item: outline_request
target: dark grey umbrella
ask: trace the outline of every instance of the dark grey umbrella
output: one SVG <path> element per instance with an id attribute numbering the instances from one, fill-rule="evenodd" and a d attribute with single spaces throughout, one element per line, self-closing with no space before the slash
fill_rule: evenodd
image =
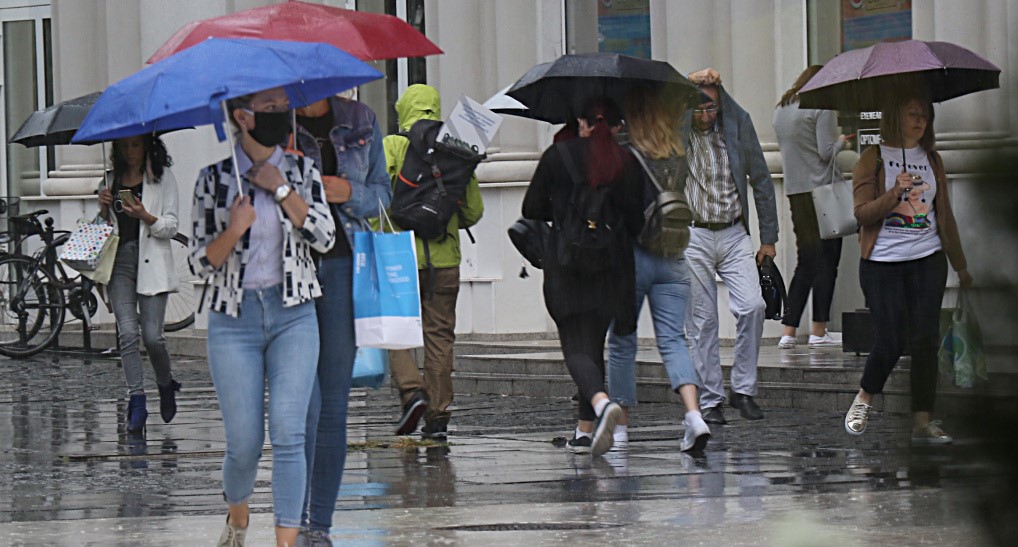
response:
<path id="1" fill-rule="evenodd" d="M 101 93 L 96 92 L 55 104 L 45 109 L 32 113 L 25 121 L 9 141 L 29 147 L 70 144 L 71 139 Z"/>
<path id="2" fill-rule="evenodd" d="M 699 92 L 698 88 L 666 62 L 649 60 L 613 53 L 583 53 L 563 56 L 552 62 L 536 65 L 521 77 L 505 94 L 526 105 L 526 116 L 553 123 L 565 123 L 578 117 L 586 101 L 594 96 L 606 96 L 614 100 L 621 106 L 626 93 L 636 85 L 647 85 L 662 89 L 664 93 L 681 95 L 683 99 L 695 97 Z"/>

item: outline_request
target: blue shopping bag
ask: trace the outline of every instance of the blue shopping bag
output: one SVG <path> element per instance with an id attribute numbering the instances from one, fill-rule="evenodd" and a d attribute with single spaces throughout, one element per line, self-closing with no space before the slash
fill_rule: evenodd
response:
<path id="1" fill-rule="evenodd" d="M 353 368 L 353 376 L 352 387 L 363 387 L 377 389 L 383 384 L 389 372 L 388 350 L 374 348 L 358 348 Z"/>
<path id="2" fill-rule="evenodd" d="M 416 249 L 413 232 L 387 233 L 363 231 L 354 233 L 354 260 L 353 293 L 356 343 L 358 347 L 390 349 L 405 349 L 423 346 L 420 294 L 417 266 Z"/>

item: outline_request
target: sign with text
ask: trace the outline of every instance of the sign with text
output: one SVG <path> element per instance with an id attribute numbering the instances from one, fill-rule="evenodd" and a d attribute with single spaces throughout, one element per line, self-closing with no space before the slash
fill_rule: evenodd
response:
<path id="1" fill-rule="evenodd" d="M 437 141 L 451 147 L 459 147 L 477 154 L 485 154 L 488 147 L 497 132 L 504 118 L 485 107 L 481 104 L 466 96 L 461 96 L 448 118 L 441 128 L 437 137 Z"/>
<path id="2" fill-rule="evenodd" d="M 841 10 L 842 30 L 842 52 L 867 47 L 879 42 L 908 40 L 912 38 L 912 0 L 842 0 Z"/>

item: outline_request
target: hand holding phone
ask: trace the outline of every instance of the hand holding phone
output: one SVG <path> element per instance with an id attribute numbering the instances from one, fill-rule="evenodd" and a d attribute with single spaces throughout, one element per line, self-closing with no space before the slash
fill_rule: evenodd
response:
<path id="1" fill-rule="evenodd" d="M 131 190 L 127 189 L 123 189 L 118 191 L 118 196 L 121 201 L 130 205 L 134 205 L 135 201 L 135 198 Z"/>

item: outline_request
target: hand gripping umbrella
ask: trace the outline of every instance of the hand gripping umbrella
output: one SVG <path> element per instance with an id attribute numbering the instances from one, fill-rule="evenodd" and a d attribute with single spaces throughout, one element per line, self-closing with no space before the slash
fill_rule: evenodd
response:
<path id="1" fill-rule="evenodd" d="M 283 87 L 293 107 L 302 107 L 350 88 L 384 76 L 366 64 L 328 44 L 244 39 L 221 39 L 213 38 L 142 70 L 112 85 L 102 93 L 73 139 L 74 143 L 108 140 L 133 135 L 203 125 L 214 124 L 220 141 L 230 138 L 232 151 L 232 133 L 224 130 L 223 123 L 226 116 L 225 100 L 272 88 Z"/>
<path id="2" fill-rule="evenodd" d="M 391 15 L 363 12 L 297 1 L 290 1 L 192 22 L 184 26 L 156 51 L 146 62 L 154 63 L 195 45 L 210 37 L 229 38 L 254 38 L 291 41 L 328 43 L 364 61 L 424 56 L 443 53 L 441 49 L 405 21 Z"/>
<path id="3" fill-rule="evenodd" d="M 613 53 L 585 53 L 562 56 L 555 61 L 534 66 L 509 88 L 506 95 L 515 99 L 527 107 L 526 116 L 553 123 L 565 123 L 579 116 L 586 101 L 591 97 L 607 96 L 621 105 L 625 96 L 634 86 L 647 85 L 662 89 L 664 93 L 671 93 L 695 97 L 699 92 L 698 88 L 666 62 L 649 60 Z"/>
<path id="4" fill-rule="evenodd" d="M 881 110 L 888 99 L 901 92 L 913 92 L 936 103 L 975 92 L 999 87 L 1000 68 L 974 52 L 949 42 L 928 42 L 916 40 L 880 43 L 872 46 L 843 53 L 830 60 L 799 92 L 799 108 L 829 109 L 860 112 Z"/>

